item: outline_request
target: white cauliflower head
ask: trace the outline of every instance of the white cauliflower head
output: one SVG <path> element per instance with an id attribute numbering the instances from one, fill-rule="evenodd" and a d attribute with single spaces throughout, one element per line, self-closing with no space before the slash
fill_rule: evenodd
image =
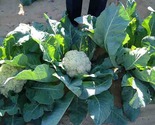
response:
<path id="1" fill-rule="evenodd" d="M 20 70 L 18 68 L 11 66 L 7 64 L 2 64 L 0 68 L 0 93 L 4 95 L 6 97 L 8 96 L 8 92 L 11 91 L 13 91 L 17 93 L 21 91 L 23 87 L 26 82 L 25 80 L 17 80 L 13 78 L 14 79 L 10 79 L 17 74 L 17 72 L 18 74 Z"/>
<path id="2" fill-rule="evenodd" d="M 62 61 L 62 65 L 63 65 L 67 73 L 70 77 L 72 77 L 82 74 L 87 74 L 91 69 L 91 63 L 89 59 L 85 53 L 83 51 L 71 50 L 72 51 L 68 51 L 65 55 Z"/>

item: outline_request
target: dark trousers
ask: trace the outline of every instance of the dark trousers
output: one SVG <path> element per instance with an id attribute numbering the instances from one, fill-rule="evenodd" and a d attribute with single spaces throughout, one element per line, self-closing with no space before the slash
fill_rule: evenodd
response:
<path id="1" fill-rule="evenodd" d="M 82 4 L 83 0 L 66 0 L 66 6 L 68 15 L 71 22 L 75 25 L 77 25 L 77 24 L 74 20 L 75 18 L 81 16 Z M 107 0 L 90 0 L 89 6 L 88 13 L 89 14 L 93 16 L 97 16 L 96 17 L 100 15 L 100 13 L 104 10 L 106 6 Z"/>

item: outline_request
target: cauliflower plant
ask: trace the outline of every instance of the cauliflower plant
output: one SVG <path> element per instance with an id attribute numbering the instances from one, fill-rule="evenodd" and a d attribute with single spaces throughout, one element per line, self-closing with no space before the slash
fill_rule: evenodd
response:
<path id="1" fill-rule="evenodd" d="M 68 51 L 65 55 L 62 61 L 62 64 L 66 70 L 67 74 L 71 77 L 72 77 L 82 74 L 87 74 L 91 69 L 91 63 L 89 59 L 85 53 L 83 51 L 71 50 L 72 51 Z"/>
<path id="2" fill-rule="evenodd" d="M 19 71 L 19 69 L 15 67 L 11 66 L 7 64 L 2 64 L 0 68 L 0 93 L 4 95 L 6 97 L 8 96 L 8 92 L 11 90 L 17 93 L 21 91 L 23 87 L 26 82 L 27 81 L 21 80 L 11 79 L 12 77 L 16 75 Z"/>

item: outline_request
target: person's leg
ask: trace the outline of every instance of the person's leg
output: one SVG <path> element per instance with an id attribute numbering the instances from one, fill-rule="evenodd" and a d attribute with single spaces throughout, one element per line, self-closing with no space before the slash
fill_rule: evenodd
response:
<path id="1" fill-rule="evenodd" d="M 68 15 L 70 20 L 73 25 L 77 25 L 77 24 L 74 20 L 75 18 L 81 16 L 82 4 L 82 0 L 66 0 L 66 6 Z"/>
<path id="2" fill-rule="evenodd" d="M 98 17 L 103 10 L 105 9 L 107 2 L 107 0 L 90 0 L 89 8 L 88 13 L 89 14 L 93 16 L 94 16 Z"/>

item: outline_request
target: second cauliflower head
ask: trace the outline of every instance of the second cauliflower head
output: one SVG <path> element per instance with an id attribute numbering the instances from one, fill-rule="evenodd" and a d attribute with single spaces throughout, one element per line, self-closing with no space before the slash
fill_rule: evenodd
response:
<path id="1" fill-rule="evenodd" d="M 6 97 L 8 96 L 8 92 L 11 91 L 13 91 L 17 93 L 21 91 L 23 87 L 26 82 L 25 80 L 21 80 L 11 79 L 9 80 L 7 79 L 13 77 L 18 74 L 20 70 L 19 69 L 19 68 L 14 67 L 7 64 L 2 64 L 0 68 L 0 93 L 4 95 Z M 8 81 L 7 83 L 6 80 L 8 80 Z"/>
<path id="2" fill-rule="evenodd" d="M 71 50 L 72 51 L 68 51 L 65 55 L 62 61 L 62 65 L 63 65 L 67 73 L 70 77 L 74 77 L 78 75 L 87 74 L 91 69 L 91 63 L 89 59 L 85 53 L 83 51 Z"/>

